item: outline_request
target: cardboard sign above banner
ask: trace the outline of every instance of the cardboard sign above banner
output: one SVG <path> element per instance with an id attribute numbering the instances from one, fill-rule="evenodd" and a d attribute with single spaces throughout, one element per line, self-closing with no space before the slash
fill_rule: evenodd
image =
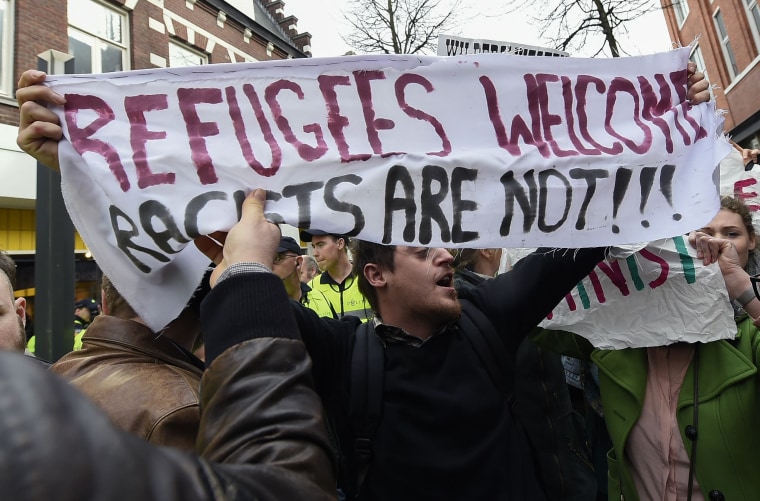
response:
<path id="1" fill-rule="evenodd" d="M 437 55 L 442 56 L 454 56 L 472 54 L 494 54 L 530 56 L 568 57 L 569 53 L 564 51 L 535 46 L 528 45 L 512 42 L 502 42 L 485 39 L 464 38 L 450 35 L 439 35 L 438 40 Z"/>
<path id="2" fill-rule="evenodd" d="M 229 228 L 237 221 L 241 201 L 254 187 L 268 189 L 267 215 L 272 221 L 350 235 L 387 244 L 459 247 L 595 246 L 647 241 L 682 233 L 709 220 L 718 208 L 713 169 L 730 148 L 720 133 L 720 119 L 711 103 L 691 107 L 686 100 L 687 48 L 666 53 L 633 58 L 591 59 L 530 57 L 513 58 L 492 54 L 453 57 L 363 56 L 147 70 L 111 74 L 51 76 L 46 83 L 68 100 L 57 109 L 66 137 L 60 147 L 64 197 L 75 224 L 101 267 L 152 328 L 161 327 L 179 312 L 201 276 L 205 261 L 191 243 L 197 236 Z"/>

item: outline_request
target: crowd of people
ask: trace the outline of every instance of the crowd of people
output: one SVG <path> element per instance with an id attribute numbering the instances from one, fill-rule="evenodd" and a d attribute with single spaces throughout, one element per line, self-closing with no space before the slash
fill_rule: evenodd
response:
<path id="1" fill-rule="evenodd" d="M 158 332 L 151 330 L 106 276 L 95 318 L 89 302 L 77 304 L 76 317 L 88 323 L 78 348 L 46 368 L 24 352 L 25 299 L 13 297 L 15 267 L 7 254 L 0 256 L 4 294 L 0 294 L 0 371 L 5 371 L 0 388 L 0 429 L 7 429 L 0 454 L 12 467 L 0 470 L 0 491 L 15 499 L 346 499 L 374 500 L 435 499 L 571 500 L 620 499 L 756 499 L 760 484 L 754 472 L 760 436 L 750 424 L 758 414 L 758 359 L 760 302 L 749 277 L 760 271 L 754 230 L 746 206 L 727 198 L 713 221 L 688 237 L 704 265 L 718 263 L 735 308 L 738 333 L 734 340 L 613 351 L 595 350 L 573 335 L 539 332 L 536 325 L 606 256 L 603 248 L 535 250 L 508 272 L 498 273 L 502 249 L 448 249 L 383 245 L 311 229 L 302 231 L 299 239 L 310 244 L 313 256 L 264 217 L 265 190 L 253 189 L 242 205 L 240 221 L 227 233 L 199 237 L 194 244 L 211 262 L 203 281 L 179 316 Z M 30 70 L 22 75 L 17 96 L 21 111 L 18 146 L 50 168 L 59 169 L 58 147 L 63 131 L 48 104 L 63 104 L 64 98 L 42 84 L 46 75 Z M 593 458 L 582 419 L 575 413 L 560 352 L 596 365 L 603 413 L 612 446 L 605 467 Z M 709 100 L 708 84 L 690 62 L 687 97 L 695 104 Z M 23 426 L 28 439 L 14 441 Z"/>

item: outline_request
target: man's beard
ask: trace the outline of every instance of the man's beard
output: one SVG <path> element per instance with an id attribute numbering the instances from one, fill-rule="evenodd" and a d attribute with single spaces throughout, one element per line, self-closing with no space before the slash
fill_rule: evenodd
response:
<path id="1" fill-rule="evenodd" d="M 461 304 L 458 300 L 451 303 L 447 303 L 444 305 L 440 305 L 436 313 L 439 320 L 440 321 L 445 324 L 453 322 L 459 319 L 462 311 Z M 458 298 L 458 293 L 454 290 L 454 298 Z"/>

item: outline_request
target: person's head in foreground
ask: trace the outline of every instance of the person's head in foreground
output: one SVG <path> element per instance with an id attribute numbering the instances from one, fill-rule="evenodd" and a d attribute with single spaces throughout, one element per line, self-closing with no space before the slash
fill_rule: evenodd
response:
<path id="1" fill-rule="evenodd" d="M 26 342 L 25 328 L 26 312 L 26 302 L 24 298 L 14 298 L 14 291 L 16 272 L 16 264 L 7 253 L 0 251 L 0 349 L 23 352 Z"/>

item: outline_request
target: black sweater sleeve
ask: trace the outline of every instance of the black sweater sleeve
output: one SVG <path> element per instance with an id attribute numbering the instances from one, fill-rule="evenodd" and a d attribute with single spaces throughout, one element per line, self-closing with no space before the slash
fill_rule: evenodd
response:
<path id="1" fill-rule="evenodd" d="M 207 367 L 211 364 L 215 358 L 230 347 L 250 339 L 259 338 L 282 338 L 301 339 L 291 308 L 290 301 L 281 280 L 275 274 L 259 272 L 233 275 L 218 283 L 203 301 L 201 308 L 201 317 Z"/>
<path id="2" fill-rule="evenodd" d="M 514 269 L 482 284 L 473 290 L 471 299 L 487 315 L 499 332 L 507 332 L 524 337 L 540 322 L 544 319 L 566 294 L 594 268 L 604 257 L 605 248 L 567 249 L 540 248 L 518 262 Z"/>
<path id="3" fill-rule="evenodd" d="M 291 307 L 300 333 L 312 360 L 313 366 L 312 370 L 318 394 L 329 401 L 333 398 L 340 399 L 349 377 L 351 356 L 355 332 L 361 322 L 358 317 L 347 315 L 339 320 L 327 317 L 320 317 L 313 311 L 292 300 Z"/>

